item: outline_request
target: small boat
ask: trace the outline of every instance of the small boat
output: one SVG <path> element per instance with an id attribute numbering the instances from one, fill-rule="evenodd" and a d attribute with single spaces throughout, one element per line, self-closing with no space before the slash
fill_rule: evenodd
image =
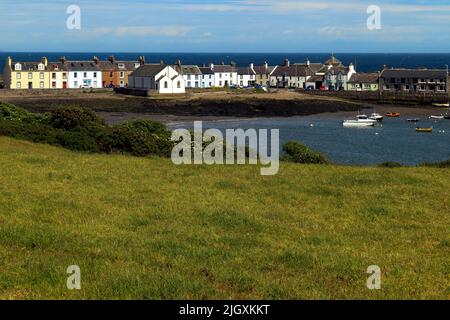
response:
<path id="1" fill-rule="evenodd" d="M 430 119 L 444 119 L 444 116 L 442 115 L 438 116 L 432 115 L 431 117 L 430 115 Z"/>
<path id="2" fill-rule="evenodd" d="M 450 103 L 433 103 L 433 106 L 438 107 L 448 107 L 446 108 L 450 107 Z"/>
<path id="3" fill-rule="evenodd" d="M 343 125 L 345 127 L 369 127 L 374 126 L 377 121 L 377 120 L 370 119 L 365 115 L 358 115 L 356 118 L 356 120 L 344 120 Z"/>
<path id="4" fill-rule="evenodd" d="M 408 122 L 418 122 L 421 120 L 419 119 L 407 119 Z"/>
<path id="5" fill-rule="evenodd" d="M 430 128 L 423 128 L 417 127 L 416 130 L 416 132 L 427 133 L 431 133 L 433 132 L 433 128 L 432 127 Z"/>
<path id="6" fill-rule="evenodd" d="M 401 114 L 397 112 L 388 112 L 387 114 L 386 112 L 386 117 L 400 117 Z"/>
<path id="7" fill-rule="evenodd" d="M 384 117 L 381 114 L 377 113 L 372 113 L 370 117 L 371 120 L 381 121 L 379 122 L 383 121 Z"/>

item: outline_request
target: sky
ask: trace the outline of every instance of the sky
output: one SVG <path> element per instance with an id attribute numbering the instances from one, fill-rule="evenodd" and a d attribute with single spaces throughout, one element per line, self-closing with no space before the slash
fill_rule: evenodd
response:
<path id="1" fill-rule="evenodd" d="M 439 53 L 450 52 L 450 0 L 423 1 L 419 0 L 332 0 L 155 0 L 113 0 L 103 1 L 81 0 L 0 0 L 0 51 L 112 52 L 307 52 L 414 52 Z M 70 17 L 66 8 L 76 4 L 80 9 L 80 29 L 67 29 L 67 21 Z M 380 7 L 380 29 L 368 29 L 367 22 L 371 15 L 366 11 L 371 4 Z"/>

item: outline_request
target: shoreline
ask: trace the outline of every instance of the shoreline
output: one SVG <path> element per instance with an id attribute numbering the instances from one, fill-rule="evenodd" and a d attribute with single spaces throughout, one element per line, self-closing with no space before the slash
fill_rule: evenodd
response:
<path id="1" fill-rule="evenodd" d="M 223 91 L 195 92 L 180 96 L 158 96 L 146 98 L 120 95 L 108 90 L 94 91 L 41 92 L 40 92 L 0 90 L 0 102 L 11 103 L 33 112 L 47 112 L 57 107 L 70 105 L 87 107 L 95 111 L 110 124 L 116 124 L 138 118 L 158 121 L 168 124 L 198 120 L 209 121 L 286 118 L 315 116 L 320 117 L 353 117 L 359 112 L 365 113 L 378 112 L 382 114 L 389 112 L 399 112 L 405 116 L 413 117 L 439 115 L 448 112 L 448 109 L 421 105 L 378 104 L 373 102 L 350 100 L 332 96 L 312 96 L 307 94 L 285 90 L 268 93 L 242 92 L 227 90 Z"/>

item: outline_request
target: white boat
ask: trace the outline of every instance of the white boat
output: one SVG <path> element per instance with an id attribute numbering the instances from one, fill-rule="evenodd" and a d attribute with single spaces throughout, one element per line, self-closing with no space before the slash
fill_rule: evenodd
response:
<path id="1" fill-rule="evenodd" d="M 371 120 L 382 121 L 383 121 L 384 117 L 381 114 L 377 113 L 372 113 L 370 117 Z"/>
<path id="2" fill-rule="evenodd" d="M 343 125 L 345 127 L 369 127 L 374 126 L 377 121 L 377 120 L 370 119 L 365 115 L 358 115 L 356 118 L 356 120 L 344 120 Z"/>
<path id="3" fill-rule="evenodd" d="M 433 103 L 433 106 L 438 107 L 448 107 L 446 108 L 450 107 L 450 103 Z"/>
<path id="4" fill-rule="evenodd" d="M 444 119 L 444 116 L 443 115 L 437 116 L 432 115 L 431 117 L 430 115 L 430 119 Z"/>

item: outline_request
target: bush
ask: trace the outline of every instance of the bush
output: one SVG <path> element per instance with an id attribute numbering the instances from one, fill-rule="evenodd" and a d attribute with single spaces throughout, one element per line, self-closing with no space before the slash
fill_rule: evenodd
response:
<path id="1" fill-rule="evenodd" d="M 23 122 L 41 121 L 44 117 L 43 115 L 37 114 L 32 113 L 27 111 L 26 110 L 7 103 L 0 103 L 0 120 L 25 121 Z"/>
<path id="2" fill-rule="evenodd" d="M 401 164 L 397 162 L 384 162 L 379 165 L 380 167 L 391 168 L 397 168 L 402 167 L 402 164 Z"/>
<path id="3" fill-rule="evenodd" d="M 318 152 L 314 151 L 300 143 L 293 141 L 289 141 L 283 146 L 283 150 L 285 154 L 283 160 L 291 162 L 309 164 L 326 164 L 330 162 L 322 155 Z"/>
<path id="4" fill-rule="evenodd" d="M 431 163 L 427 162 L 420 165 L 422 166 L 432 167 L 439 168 L 450 168 L 450 159 L 445 161 L 435 163 Z"/>
<path id="5" fill-rule="evenodd" d="M 91 110 L 86 108 L 76 107 L 68 107 L 66 108 L 59 108 L 55 110 L 50 112 L 49 123 L 54 127 L 59 129 L 70 130 L 74 129 L 78 127 L 85 128 L 94 125 L 104 125 L 104 122 L 97 116 L 95 112 Z"/>
<path id="6" fill-rule="evenodd" d="M 87 135 L 83 132 L 63 131 L 57 135 L 57 143 L 63 147 L 74 151 L 95 152 L 99 152 L 95 139 Z"/>

